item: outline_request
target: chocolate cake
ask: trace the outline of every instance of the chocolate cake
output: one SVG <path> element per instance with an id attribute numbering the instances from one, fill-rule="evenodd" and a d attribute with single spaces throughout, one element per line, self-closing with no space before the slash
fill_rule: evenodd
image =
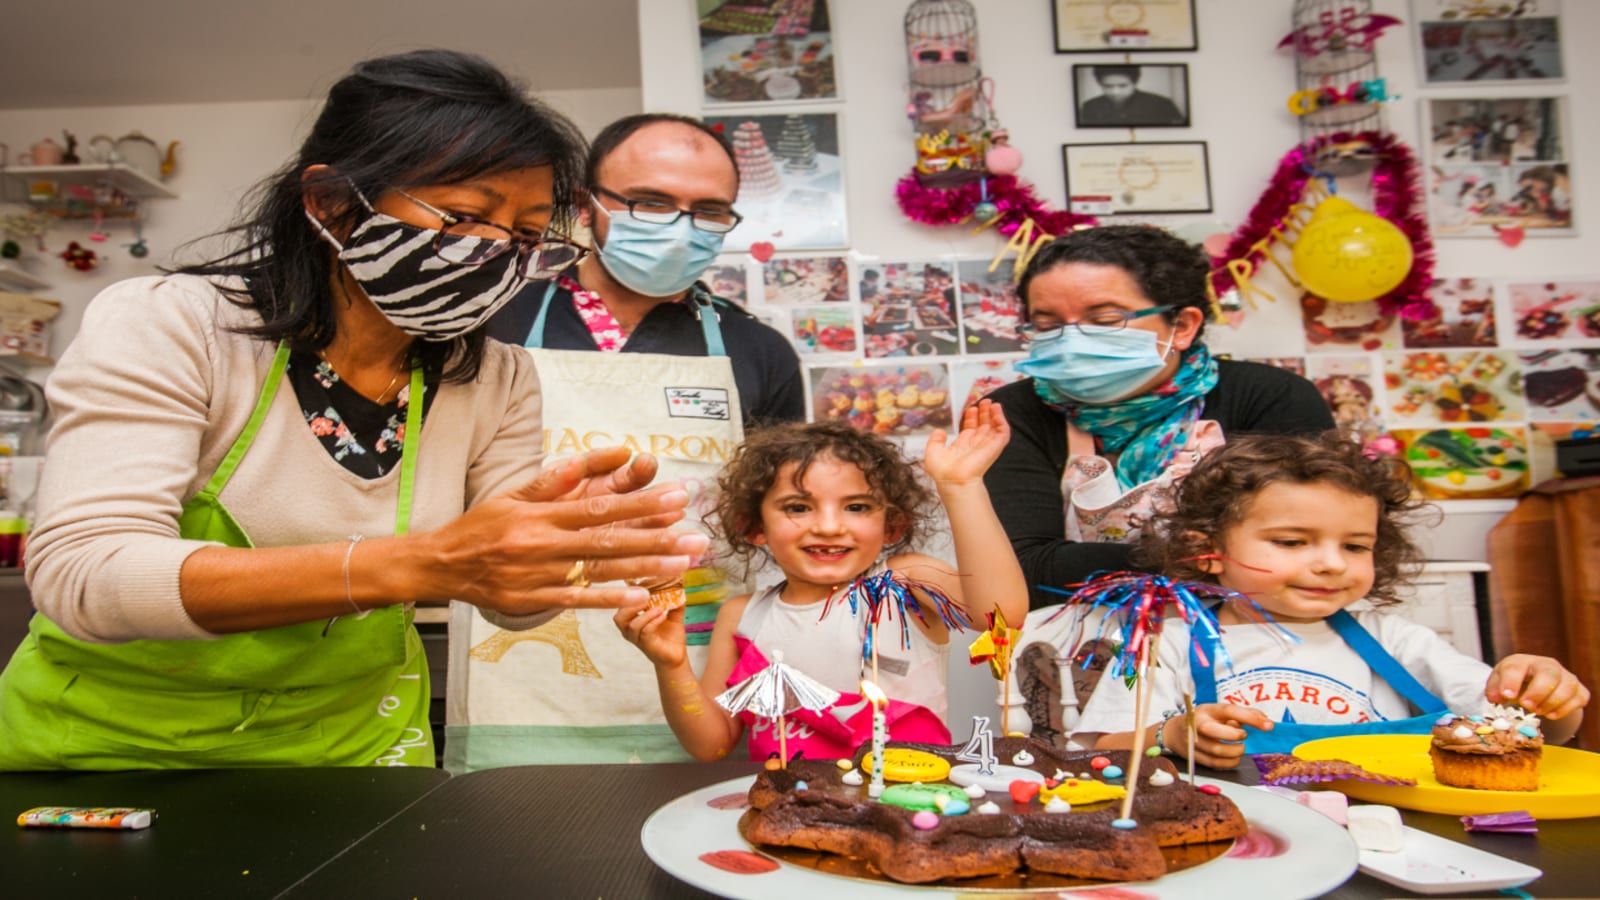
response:
<path id="1" fill-rule="evenodd" d="M 1536 371 L 1525 373 L 1524 386 L 1528 400 L 1535 405 L 1548 408 L 1560 406 L 1582 395 L 1589 380 L 1586 372 L 1575 365 L 1547 371 Z"/>
<path id="2" fill-rule="evenodd" d="M 894 881 L 918 883 L 1027 872 L 1101 880 L 1140 881 L 1161 877 L 1168 870 L 1161 848 L 1230 840 L 1246 833 L 1245 818 L 1228 798 L 1185 782 L 1167 759 L 1143 757 L 1130 828 L 1117 827 L 1129 758 L 1128 751 L 1064 752 L 1036 739 L 1009 737 L 993 740 L 998 766 L 1029 770 L 1044 781 L 989 789 L 953 786 L 947 769 L 930 771 L 930 781 L 909 790 L 939 800 L 939 813 L 896 806 L 869 797 L 869 747 L 861 747 L 850 762 L 794 760 L 787 767 L 761 773 L 749 793 L 750 809 L 740 821 L 740 831 L 752 844 L 802 848 L 861 859 Z M 892 776 L 896 752 L 918 754 L 962 767 L 953 746 L 891 743 L 885 752 Z"/>

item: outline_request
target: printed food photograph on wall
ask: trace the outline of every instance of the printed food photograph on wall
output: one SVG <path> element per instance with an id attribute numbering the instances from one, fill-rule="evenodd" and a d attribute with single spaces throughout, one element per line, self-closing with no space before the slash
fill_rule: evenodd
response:
<path id="1" fill-rule="evenodd" d="M 736 207 L 745 219 L 725 237 L 724 249 L 730 252 L 750 251 L 763 262 L 775 251 L 848 247 L 847 225 L 837 113 L 807 113 L 780 115 L 708 116 L 703 120 L 726 137 L 732 145 L 740 178 Z"/>
<path id="2" fill-rule="evenodd" d="M 1392 431 L 1420 492 L 1429 499 L 1449 500 L 1517 497 L 1530 486 L 1527 431 L 1522 426 L 1509 426 L 1420 429 L 1400 429 Z"/>
<path id="3" fill-rule="evenodd" d="M 1333 413 L 1336 427 L 1343 433 L 1369 438 L 1381 432 L 1380 396 L 1374 374 L 1373 357 L 1367 354 L 1317 356 L 1310 360 L 1305 374 L 1316 387 Z"/>
<path id="4" fill-rule="evenodd" d="M 912 262 L 869 263 L 862 267 L 859 290 L 862 304 L 866 357 L 873 358 L 912 356 L 953 355 L 960 352 L 957 323 L 954 317 L 955 285 L 950 262 Z"/>
<path id="5" fill-rule="evenodd" d="M 844 420 L 857 430 L 892 436 L 925 434 L 937 428 L 948 428 L 952 421 L 949 373 L 943 364 L 912 364 L 896 366 L 813 366 L 808 369 L 814 421 Z"/>
<path id="6" fill-rule="evenodd" d="M 705 272 L 701 279 L 710 289 L 714 295 L 724 298 L 741 306 L 748 306 L 748 274 L 743 262 L 728 262 L 720 259 Z"/>
<path id="7" fill-rule="evenodd" d="M 1022 344 L 1019 328 L 1022 322 L 1022 304 L 1016 294 L 1012 266 L 1003 264 L 990 271 L 988 260 L 964 260 L 956 264 L 962 323 L 965 339 L 964 351 L 968 353 L 1021 352 Z"/>
<path id="8" fill-rule="evenodd" d="M 1569 341 L 1600 340 L 1600 281 L 1520 283 L 1509 285 L 1508 292 L 1511 316 L 1515 326 L 1515 337 L 1524 341 Z"/>
<path id="9" fill-rule="evenodd" d="M 1328 352 L 1347 353 L 1354 351 L 1372 351 L 1400 347 L 1401 336 L 1396 314 L 1385 310 L 1375 301 L 1351 302 L 1332 302 L 1305 292 L 1300 299 L 1303 326 L 1308 353 Z"/>
<path id="10" fill-rule="evenodd" d="M 1384 353 L 1388 411 L 1393 420 L 1403 422 L 1466 423 L 1525 419 L 1525 408 L 1521 390 L 1522 372 L 1514 352 L 1444 351 L 1446 352 Z"/>
<path id="11" fill-rule="evenodd" d="M 762 103 L 833 99 L 838 96 L 829 11 L 826 0 L 773 0 L 765 3 L 704 1 L 700 5 L 699 24 L 704 101 L 707 106 L 742 103 Z"/>
<path id="12" fill-rule="evenodd" d="M 848 302 L 850 276 L 847 261 L 841 256 L 786 258 L 771 259 L 762 265 L 763 294 L 765 303 L 786 305 Z"/>
<path id="13" fill-rule="evenodd" d="M 790 310 L 791 338 L 796 350 L 803 355 L 838 354 L 855 354 L 859 346 L 855 327 L 854 310 L 847 306 L 817 306 L 813 307 L 797 307 Z"/>
<path id="14" fill-rule="evenodd" d="M 1431 290 L 1435 310 L 1432 316 L 1421 319 L 1401 318 L 1403 343 L 1406 348 L 1462 347 L 1492 347 L 1497 345 L 1493 283 L 1484 278 L 1448 278 L 1435 280 Z"/>
<path id="15" fill-rule="evenodd" d="M 1591 420 L 1600 419 L 1600 347 L 1587 349 L 1551 349 L 1519 353 L 1519 360 L 1524 372 L 1523 381 L 1530 419 L 1542 421 Z"/>
<path id="16" fill-rule="evenodd" d="M 956 409 L 961 410 L 977 402 L 990 393 L 1014 381 L 1021 380 L 1023 376 L 1015 372 L 1009 360 L 964 360 L 952 364 L 950 377 L 951 395 Z"/>

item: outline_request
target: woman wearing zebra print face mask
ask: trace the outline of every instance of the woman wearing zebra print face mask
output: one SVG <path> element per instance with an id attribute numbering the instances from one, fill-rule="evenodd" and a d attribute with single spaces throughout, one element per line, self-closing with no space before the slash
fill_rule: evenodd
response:
<path id="1" fill-rule="evenodd" d="M 682 516 L 687 495 L 677 484 L 651 485 L 655 460 L 603 449 L 542 471 L 540 395 L 530 360 L 518 349 L 486 341 L 480 325 L 530 278 L 550 278 L 583 254 L 562 239 L 582 175 L 583 142 L 571 125 L 480 58 L 441 50 L 366 60 L 335 85 L 297 157 L 263 184 L 232 233 L 236 250 L 214 259 L 113 285 L 91 303 L 47 390 L 55 413 L 26 569 L 38 617 L 0 679 L 0 770 L 295 765 L 433 765 L 427 673 L 411 605 L 457 599 L 479 607 L 505 628 L 533 627 L 567 606 L 610 607 L 645 598 L 644 588 L 589 586 L 624 579 L 655 581 L 680 575 L 705 548 L 705 538 L 667 529 Z"/>

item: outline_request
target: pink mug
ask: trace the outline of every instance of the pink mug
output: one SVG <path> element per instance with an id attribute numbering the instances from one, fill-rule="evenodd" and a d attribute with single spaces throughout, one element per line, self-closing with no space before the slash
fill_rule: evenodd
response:
<path id="1" fill-rule="evenodd" d="M 19 156 L 19 163 L 23 165 L 53 166 L 62 164 L 64 156 L 64 149 L 49 137 L 31 146 L 30 151 Z"/>

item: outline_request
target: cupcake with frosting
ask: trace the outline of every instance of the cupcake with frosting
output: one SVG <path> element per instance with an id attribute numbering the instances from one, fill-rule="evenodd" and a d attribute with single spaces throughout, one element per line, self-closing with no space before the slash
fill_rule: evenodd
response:
<path id="1" fill-rule="evenodd" d="M 1480 790 L 1537 791 L 1543 741 L 1539 718 L 1516 707 L 1493 706 L 1487 715 L 1467 716 L 1448 714 L 1438 720 L 1431 732 L 1430 755 L 1437 781 L 1449 786 Z"/>

